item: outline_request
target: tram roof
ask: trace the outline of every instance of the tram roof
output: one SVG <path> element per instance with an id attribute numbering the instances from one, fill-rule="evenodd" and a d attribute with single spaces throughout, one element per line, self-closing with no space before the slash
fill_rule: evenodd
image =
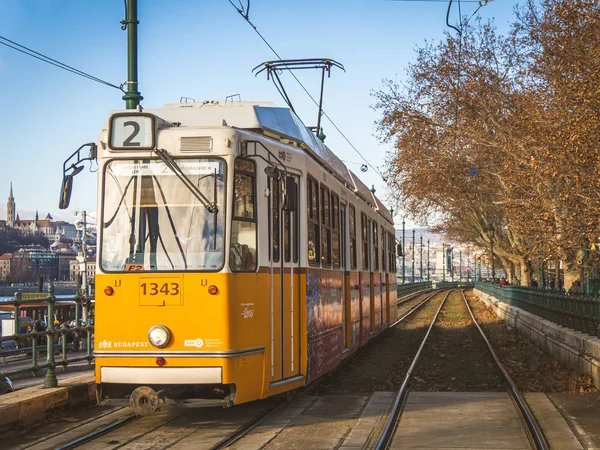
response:
<path id="1" fill-rule="evenodd" d="M 392 223 L 392 218 L 390 212 L 362 181 L 320 140 L 308 129 L 293 111 L 286 107 L 276 107 L 273 102 L 242 101 L 238 102 L 202 101 L 166 105 L 160 109 L 149 109 L 144 111 L 152 113 L 168 122 L 179 122 L 183 126 L 228 126 L 255 131 L 262 130 L 294 141 L 323 165 L 331 170 L 332 174 L 354 191 L 381 214 L 386 219 Z"/>

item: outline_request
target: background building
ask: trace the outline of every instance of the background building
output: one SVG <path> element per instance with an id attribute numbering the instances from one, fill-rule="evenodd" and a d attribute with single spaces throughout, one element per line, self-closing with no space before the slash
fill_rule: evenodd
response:
<path id="1" fill-rule="evenodd" d="M 57 254 L 40 246 L 28 246 L 20 249 L 14 253 L 11 259 L 10 270 L 10 276 L 13 281 L 18 282 L 36 282 L 39 276 L 43 276 L 45 280 L 54 281 L 58 279 L 59 273 L 59 259 Z"/>
<path id="2" fill-rule="evenodd" d="M 35 234 L 39 233 L 47 237 L 49 241 L 53 242 L 60 241 L 71 241 L 77 237 L 77 231 L 74 225 L 64 221 L 54 221 L 49 212 L 45 219 L 39 219 L 39 215 L 37 211 L 34 219 L 20 219 L 19 215 L 16 210 L 16 205 L 13 193 L 12 183 L 11 182 L 10 193 L 6 204 L 7 216 L 6 220 L 1 225 L 19 230 L 26 233 L 28 232 Z"/>
<path id="3" fill-rule="evenodd" d="M 0 256 L 0 282 L 4 283 L 10 281 L 11 265 L 11 260 L 13 255 L 11 253 L 7 253 Z"/>

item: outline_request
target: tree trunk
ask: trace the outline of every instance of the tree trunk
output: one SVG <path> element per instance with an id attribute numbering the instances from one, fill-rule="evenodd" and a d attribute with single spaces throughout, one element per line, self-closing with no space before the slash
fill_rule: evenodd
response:
<path id="1" fill-rule="evenodd" d="M 566 265 L 564 269 L 564 287 L 567 291 L 571 290 L 577 292 L 582 292 L 581 271 L 581 267 L 575 263 L 570 265 Z"/>
<path id="2" fill-rule="evenodd" d="M 556 285 L 556 289 L 562 289 L 564 285 L 564 284 L 561 278 L 561 272 L 560 267 L 561 269 L 561 262 L 560 258 L 556 258 L 555 265 L 556 263 L 555 275 Z"/>
<path id="3" fill-rule="evenodd" d="M 521 274 L 520 285 L 530 287 L 532 286 L 532 275 L 533 269 L 532 271 L 531 261 L 526 261 L 525 258 L 521 258 L 520 264 Z"/>

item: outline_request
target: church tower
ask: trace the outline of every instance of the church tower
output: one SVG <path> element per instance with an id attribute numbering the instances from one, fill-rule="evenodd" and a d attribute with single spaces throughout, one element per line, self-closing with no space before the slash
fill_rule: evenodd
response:
<path id="1" fill-rule="evenodd" d="M 10 188 L 10 192 L 7 203 L 7 225 L 11 227 L 15 227 L 15 221 L 16 207 L 13 195 L 12 182 L 11 183 Z"/>

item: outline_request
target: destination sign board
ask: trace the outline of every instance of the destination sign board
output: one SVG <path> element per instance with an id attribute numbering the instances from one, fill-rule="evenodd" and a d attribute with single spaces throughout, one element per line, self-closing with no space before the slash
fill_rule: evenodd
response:
<path id="1" fill-rule="evenodd" d="M 120 162 L 117 164 L 111 164 L 111 170 L 113 174 L 121 176 L 134 176 L 138 175 L 145 176 L 176 176 L 175 173 L 161 162 L 149 161 L 147 162 L 134 162 L 130 163 Z M 177 164 L 181 170 L 186 175 L 207 175 L 215 173 L 219 174 L 219 162 L 213 161 L 178 161 Z"/>

